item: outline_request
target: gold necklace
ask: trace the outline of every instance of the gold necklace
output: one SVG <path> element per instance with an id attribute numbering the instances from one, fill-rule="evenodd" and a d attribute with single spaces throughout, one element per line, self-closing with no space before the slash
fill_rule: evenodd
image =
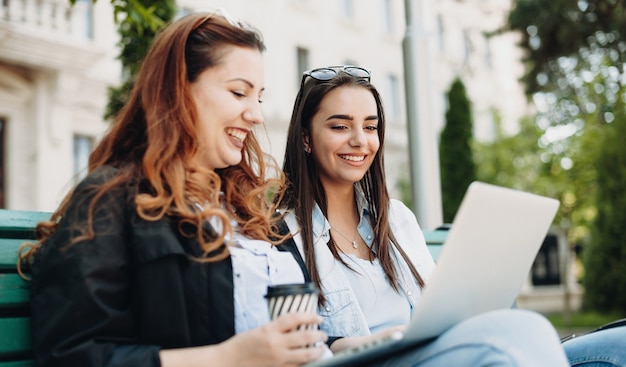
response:
<path id="1" fill-rule="evenodd" d="M 355 232 L 353 240 L 351 240 L 346 236 L 335 228 L 331 226 L 331 229 L 341 236 L 349 242 L 351 243 L 353 248 L 356 249 L 358 248 L 358 245 L 356 241 L 358 232 L 359 231 L 355 229 Z"/>

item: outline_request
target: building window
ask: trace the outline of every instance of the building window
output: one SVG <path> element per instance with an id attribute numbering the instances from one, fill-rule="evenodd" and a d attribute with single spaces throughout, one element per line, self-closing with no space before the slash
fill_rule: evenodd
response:
<path id="1" fill-rule="evenodd" d="M 73 170 L 75 181 L 77 182 L 81 180 L 86 176 L 87 172 L 88 162 L 89 156 L 93 148 L 93 138 L 88 136 L 84 135 L 75 134 L 73 138 Z"/>
<path id="2" fill-rule="evenodd" d="M 73 11 L 77 13 L 77 18 L 76 16 L 74 27 L 78 30 L 83 33 L 86 38 L 90 39 L 94 39 L 94 19 L 93 0 L 77 0 L 75 5 L 73 7 Z"/>
<path id="3" fill-rule="evenodd" d="M 353 2 L 352 0 L 342 0 L 340 1 L 341 9 L 341 13 L 345 18 L 352 19 L 354 15 L 354 11 Z"/>
<path id="4" fill-rule="evenodd" d="M 443 52 L 444 50 L 445 52 L 445 30 L 443 18 L 441 14 L 440 13 L 437 17 L 437 24 L 438 38 L 439 50 Z"/>
<path id="5" fill-rule="evenodd" d="M 463 34 L 464 52 L 464 63 L 468 64 L 471 56 L 472 48 L 471 40 L 469 32 L 467 30 L 463 30 Z"/>
<path id="6" fill-rule="evenodd" d="M 389 104 L 390 108 L 387 112 L 389 116 L 393 119 L 398 119 L 400 116 L 400 101 L 399 82 L 397 77 L 392 74 L 387 74 L 387 81 L 389 93 Z"/>
<path id="7" fill-rule="evenodd" d="M 383 0 L 383 13 L 384 19 L 383 19 L 385 30 L 385 31 L 389 33 L 393 33 L 394 29 L 393 14 L 392 0 Z"/>
<path id="8" fill-rule="evenodd" d="M 5 208 L 6 203 L 5 202 L 5 131 L 6 125 L 4 117 L 0 117 L 0 208 Z"/>
<path id="9" fill-rule="evenodd" d="M 491 46 L 491 38 L 486 36 L 485 37 L 485 44 L 486 48 L 485 55 L 485 63 L 488 68 L 491 69 L 493 68 L 493 56 Z"/>
<path id="10" fill-rule="evenodd" d="M 298 89 L 300 87 L 299 83 L 301 82 L 302 74 L 309 69 L 309 50 L 302 47 L 297 47 L 297 77 L 296 79 L 298 84 L 297 85 Z"/>
<path id="11" fill-rule="evenodd" d="M 558 237 L 554 234 L 548 233 L 545 238 L 532 266 L 531 271 L 532 277 L 532 284 L 537 286 L 548 285 L 556 285 L 561 284 L 560 264 L 559 259 Z"/>

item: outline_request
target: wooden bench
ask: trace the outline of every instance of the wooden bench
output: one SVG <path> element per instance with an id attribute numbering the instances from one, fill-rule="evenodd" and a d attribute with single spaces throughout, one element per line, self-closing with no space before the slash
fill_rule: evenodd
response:
<path id="1" fill-rule="evenodd" d="M 20 245 L 28 240 L 33 240 L 35 226 L 41 221 L 49 219 L 51 213 L 39 212 L 6 210 L 0 209 L 0 367 L 33 367 L 31 343 L 29 299 L 29 289 L 28 282 L 22 279 L 17 273 L 16 267 L 17 259 L 17 252 Z M 447 233 L 446 229 L 424 232 L 429 249 L 436 261 Z"/>

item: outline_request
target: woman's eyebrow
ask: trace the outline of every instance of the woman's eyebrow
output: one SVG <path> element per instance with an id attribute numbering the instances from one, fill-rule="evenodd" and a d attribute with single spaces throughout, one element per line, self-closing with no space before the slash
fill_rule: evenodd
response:
<path id="1" fill-rule="evenodd" d="M 334 119 L 338 119 L 347 120 L 351 121 L 354 120 L 354 117 L 349 115 L 341 114 L 334 114 L 336 115 L 332 115 L 327 118 L 326 121 Z M 378 120 L 378 115 L 370 115 L 365 118 L 366 121 L 377 120 Z"/>
<path id="2" fill-rule="evenodd" d="M 234 78 L 227 81 L 228 82 L 240 81 L 243 82 L 249 86 L 249 87 L 254 89 L 255 85 L 251 82 L 244 78 Z M 265 89 L 264 87 L 260 89 L 260 91 L 264 91 Z"/>
<path id="3" fill-rule="evenodd" d="M 334 114 L 336 115 L 332 115 L 327 118 L 326 121 L 334 119 L 350 120 L 351 121 L 355 119 L 352 116 L 343 114 Z"/>

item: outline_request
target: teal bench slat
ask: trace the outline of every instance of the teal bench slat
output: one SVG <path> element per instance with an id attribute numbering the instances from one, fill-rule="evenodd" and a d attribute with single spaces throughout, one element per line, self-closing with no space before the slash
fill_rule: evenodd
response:
<path id="1" fill-rule="evenodd" d="M 35 365 L 33 361 L 29 360 L 26 360 L 22 361 L 2 362 L 0 360 L 0 367 L 34 367 Z"/>
<path id="2" fill-rule="evenodd" d="M 50 219 L 50 213 L 26 211 L 17 211 L 0 209 L 0 367 L 35 367 L 32 358 L 32 346 L 30 326 L 29 289 L 28 283 L 19 277 L 16 270 L 17 258 L 17 250 L 22 243 L 35 238 L 35 226 L 41 221 Z"/>
<path id="3" fill-rule="evenodd" d="M 16 267 L 18 256 L 18 250 L 21 245 L 26 242 L 35 242 L 34 240 L 24 239 L 4 238 L 0 238 L 0 273 L 12 273 L 17 271 Z"/>
<path id="4" fill-rule="evenodd" d="M 12 310 L 20 308 L 28 308 L 29 298 L 30 295 L 28 282 L 23 279 L 17 274 L 4 274 L 0 273 L 0 316 L 4 309 L 6 314 L 9 312 L 5 310 Z M 27 311 L 23 312 L 27 314 Z"/>
<path id="5" fill-rule="evenodd" d="M 35 233 L 34 229 L 39 222 L 50 219 L 51 213 L 46 212 L 24 211 L 0 209 L 0 238 L 35 239 Z"/>
<path id="6" fill-rule="evenodd" d="M 436 263 L 448 232 L 447 230 L 435 230 L 433 231 L 424 231 L 424 236 L 429 250 Z"/>
<path id="7" fill-rule="evenodd" d="M 25 317 L 19 318 L 0 318 L 0 330 L 3 330 L 0 334 L 0 361 L 7 356 L 19 354 L 28 354 L 31 349 L 31 337 L 30 332 L 23 332 L 30 329 L 30 319 Z"/>

